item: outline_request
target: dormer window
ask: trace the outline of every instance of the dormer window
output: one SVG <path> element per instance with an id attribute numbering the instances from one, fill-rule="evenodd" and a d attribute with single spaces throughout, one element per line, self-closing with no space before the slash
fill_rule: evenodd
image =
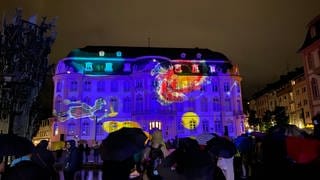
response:
<path id="1" fill-rule="evenodd" d="M 85 64 L 85 70 L 88 71 L 93 71 L 93 63 L 88 62 L 86 63 Z"/>

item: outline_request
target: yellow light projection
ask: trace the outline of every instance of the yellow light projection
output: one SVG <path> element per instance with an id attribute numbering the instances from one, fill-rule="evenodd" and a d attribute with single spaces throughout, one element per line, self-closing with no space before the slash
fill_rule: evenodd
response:
<path id="1" fill-rule="evenodd" d="M 191 130 L 196 128 L 199 124 L 199 117 L 196 113 L 192 112 L 187 112 L 183 114 L 182 119 L 182 124 L 186 129 L 190 129 Z"/>
<path id="2" fill-rule="evenodd" d="M 122 127 L 137 128 L 141 128 L 139 124 L 139 123 L 132 121 L 122 121 L 124 122 L 116 121 L 106 121 L 108 122 L 104 122 L 102 126 L 105 131 L 109 133 L 116 131 L 122 128 Z"/>

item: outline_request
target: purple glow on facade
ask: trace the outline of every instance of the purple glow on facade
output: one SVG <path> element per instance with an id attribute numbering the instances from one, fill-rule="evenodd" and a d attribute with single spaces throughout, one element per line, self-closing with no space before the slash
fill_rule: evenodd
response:
<path id="1" fill-rule="evenodd" d="M 168 139 L 177 136 L 194 136 L 206 132 L 223 134 L 226 127 L 230 136 L 239 135 L 244 130 L 240 127 L 243 121 L 242 102 L 241 92 L 238 90 L 241 80 L 238 69 L 235 70 L 227 59 L 221 61 L 220 54 L 211 51 L 195 49 L 163 48 L 164 49 L 155 48 L 117 47 L 107 46 L 103 52 L 101 47 L 95 49 L 85 48 L 85 55 L 73 55 L 63 59 L 58 64 L 54 78 L 55 91 L 54 96 L 54 113 L 59 121 L 55 131 L 66 135 L 65 139 L 77 138 L 86 140 L 103 139 L 107 134 L 106 129 L 121 125 L 130 126 L 130 122 L 136 122 L 135 126 L 139 126 L 148 132 L 152 128 L 158 128 L 162 130 L 164 138 Z M 190 51 L 204 51 L 202 52 L 194 52 L 194 58 L 202 58 L 201 60 L 187 59 Z M 167 51 L 178 54 L 174 57 L 166 55 Z M 184 53 L 184 60 L 179 59 L 180 54 Z M 212 55 L 219 55 L 218 59 L 212 59 Z M 185 115 L 190 114 L 196 118 L 191 118 Z M 109 54 L 114 54 L 110 57 L 104 57 Z M 153 55 L 146 50 L 153 51 Z"/>

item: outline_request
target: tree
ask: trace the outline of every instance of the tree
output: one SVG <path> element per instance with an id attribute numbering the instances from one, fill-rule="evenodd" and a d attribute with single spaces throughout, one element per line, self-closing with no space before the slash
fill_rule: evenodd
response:
<path id="1" fill-rule="evenodd" d="M 250 112 L 249 110 L 249 115 L 248 122 L 250 126 L 254 126 L 254 127 L 258 126 L 260 122 L 259 120 L 260 119 L 256 117 L 256 111 L 252 110 Z"/>
<path id="2" fill-rule="evenodd" d="M 285 107 L 280 106 L 276 106 L 274 111 L 273 113 L 275 118 L 276 124 L 281 126 L 282 125 L 287 125 L 289 122 L 289 116 L 286 115 L 286 112 Z"/>
<path id="3" fill-rule="evenodd" d="M 272 125 L 272 123 L 271 123 L 273 118 L 273 114 L 275 114 L 269 110 L 267 110 L 264 114 L 263 118 L 262 116 L 262 121 L 261 125 L 263 130 L 265 130 L 269 129 Z"/>
<path id="4" fill-rule="evenodd" d="M 36 107 L 39 94 L 45 81 L 47 74 L 52 66 L 48 64 L 48 56 L 56 36 L 55 27 L 55 19 L 48 23 L 46 21 L 46 17 L 44 17 L 40 23 L 36 25 L 36 17 L 32 16 L 28 21 L 22 19 L 22 9 L 17 9 L 16 14 L 11 23 L 7 23 L 4 17 L 0 34 L 0 119 L 4 119 L 9 121 L 8 133 L 12 133 L 31 138 L 34 129 L 33 126 L 38 119 L 39 109 L 32 107 Z"/>

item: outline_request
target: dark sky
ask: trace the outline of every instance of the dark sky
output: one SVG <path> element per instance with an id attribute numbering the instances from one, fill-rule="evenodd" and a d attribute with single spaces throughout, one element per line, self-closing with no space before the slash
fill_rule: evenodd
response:
<path id="1" fill-rule="evenodd" d="M 314 17 L 320 13 L 320 0 L 196 0 L 73 0 L 0 0 L 0 13 L 5 14 L 9 17 L 13 15 L 16 7 L 22 8 L 25 20 L 32 15 L 37 15 L 39 20 L 43 16 L 50 18 L 57 16 L 57 29 L 58 35 L 50 56 L 51 62 L 56 62 L 68 54 L 72 49 L 89 45 L 112 45 L 135 46 L 148 46 L 148 37 L 151 37 L 151 46 L 160 47 L 181 47 L 190 48 L 194 47 L 205 48 L 224 53 L 234 64 L 239 64 L 240 72 L 243 77 L 243 93 L 245 97 L 266 85 L 278 79 L 280 75 L 299 66 L 303 66 L 300 55 L 296 53 L 303 41 L 305 36 L 307 23 Z"/>

